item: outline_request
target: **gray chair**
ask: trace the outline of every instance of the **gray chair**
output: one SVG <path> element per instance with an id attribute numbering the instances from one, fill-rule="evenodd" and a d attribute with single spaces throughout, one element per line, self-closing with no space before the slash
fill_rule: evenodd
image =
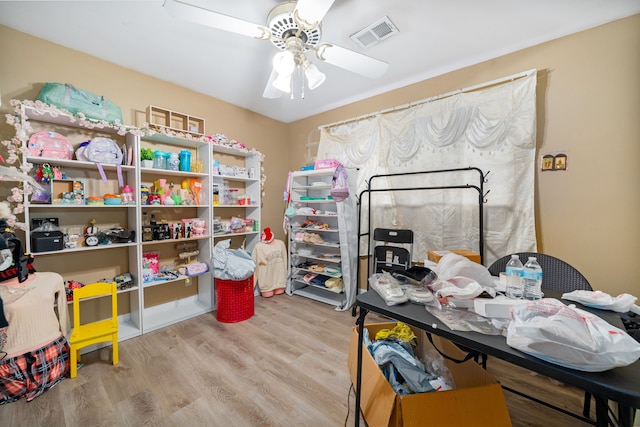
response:
<path id="1" fill-rule="evenodd" d="M 576 290 L 593 290 L 586 278 L 575 268 L 566 262 L 557 258 L 546 254 L 533 252 L 522 252 L 517 253 L 523 265 L 527 262 L 529 257 L 535 257 L 541 267 L 543 272 L 542 289 L 548 289 L 563 292 L 570 292 Z M 510 254 L 497 260 L 488 267 L 489 272 L 494 276 L 498 276 L 500 272 L 504 272 L 506 265 L 511 258 Z M 585 391 L 585 398 L 583 410 L 583 415 L 588 418 L 590 410 L 591 394 Z"/>
<path id="2" fill-rule="evenodd" d="M 563 292 L 570 292 L 576 290 L 592 290 L 591 286 L 585 277 L 574 267 L 562 260 L 546 254 L 533 252 L 521 252 L 516 254 L 518 255 L 523 265 L 526 263 L 529 257 L 536 257 L 537 261 L 540 265 L 543 271 L 542 289 L 548 289 Z M 499 276 L 499 272 L 504 272 L 506 266 L 512 255 L 507 255 L 497 260 L 487 268 L 493 276 Z"/>

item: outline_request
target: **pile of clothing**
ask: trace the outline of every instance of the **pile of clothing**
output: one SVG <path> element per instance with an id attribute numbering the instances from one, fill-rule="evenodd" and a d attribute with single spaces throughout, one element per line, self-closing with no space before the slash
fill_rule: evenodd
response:
<path id="1" fill-rule="evenodd" d="M 321 287 L 323 287 L 333 292 L 338 293 L 343 292 L 344 288 L 344 284 L 341 278 L 337 277 L 330 277 L 313 273 L 309 273 L 297 279 L 311 285 Z"/>
<path id="2" fill-rule="evenodd" d="M 454 388 L 452 375 L 440 357 L 435 354 L 426 355 L 425 360 L 429 367 L 427 368 L 423 362 L 419 360 L 414 353 L 414 348 L 416 336 L 410 327 L 398 321 L 393 329 L 380 329 L 372 342 L 368 334 L 368 329 L 364 329 L 363 341 L 369 351 L 394 390 L 398 395 L 449 390 Z"/>

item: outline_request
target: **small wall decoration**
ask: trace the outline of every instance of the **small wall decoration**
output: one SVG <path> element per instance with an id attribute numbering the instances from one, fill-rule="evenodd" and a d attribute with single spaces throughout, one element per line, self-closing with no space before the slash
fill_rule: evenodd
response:
<path id="1" fill-rule="evenodd" d="M 552 155 L 547 154 L 542 157 L 542 165 L 541 170 L 544 171 L 549 171 L 554 169 L 554 156 Z"/>
<path id="2" fill-rule="evenodd" d="M 567 161 L 568 157 L 567 154 L 559 153 L 554 155 L 550 154 L 546 154 L 541 157 L 541 171 L 554 171 L 563 170 L 563 171 L 567 169 Z"/>
<path id="3" fill-rule="evenodd" d="M 566 170 L 567 166 L 567 155 L 565 154 L 557 154 L 554 159 L 554 170 Z"/>

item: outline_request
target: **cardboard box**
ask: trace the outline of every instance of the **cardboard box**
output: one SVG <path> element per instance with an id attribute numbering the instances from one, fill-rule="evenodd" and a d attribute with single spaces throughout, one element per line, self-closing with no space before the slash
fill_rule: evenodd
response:
<path id="1" fill-rule="evenodd" d="M 481 264 L 480 254 L 467 250 L 461 249 L 463 250 L 448 250 L 428 251 L 428 260 L 433 262 L 438 263 L 441 258 L 445 255 L 452 252 L 465 257 L 472 261 Z"/>
<path id="2" fill-rule="evenodd" d="M 366 348 L 363 348 L 362 368 L 361 401 L 362 412 L 369 427 L 397 426 L 412 427 L 431 425 L 440 427 L 449 426 L 490 426 L 494 427 L 511 426 L 510 420 L 502 388 L 495 378 L 482 369 L 473 359 L 460 364 L 445 360 L 447 367 L 451 370 L 456 386 L 454 390 L 406 395 L 397 395 Z M 352 381 L 355 387 L 357 367 L 358 327 L 353 327 L 348 361 Z M 465 354 L 448 340 L 433 335 L 433 340 L 441 351 L 460 360 Z M 412 328 L 418 339 L 417 354 L 421 354 L 431 346 L 426 337 L 425 332 Z M 365 324 L 372 338 L 379 330 L 393 328 L 396 323 Z"/>

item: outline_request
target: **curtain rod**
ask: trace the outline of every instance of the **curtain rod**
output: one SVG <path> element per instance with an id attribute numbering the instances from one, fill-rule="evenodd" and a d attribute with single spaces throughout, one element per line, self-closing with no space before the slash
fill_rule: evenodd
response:
<path id="1" fill-rule="evenodd" d="M 532 69 L 527 71 L 522 72 L 487 82 L 449 92 L 444 94 L 438 95 L 420 100 L 382 110 L 348 119 L 343 120 L 324 125 L 319 126 L 318 129 L 330 128 L 349 123 L 356 122 L 380 115 L 403 110 L 416 106 L 456 95 L 462 93 L 472 92 L 481 89 L 493 86 L 507 82 L 511 82 L 532 75 L 537 69 Z"/>

